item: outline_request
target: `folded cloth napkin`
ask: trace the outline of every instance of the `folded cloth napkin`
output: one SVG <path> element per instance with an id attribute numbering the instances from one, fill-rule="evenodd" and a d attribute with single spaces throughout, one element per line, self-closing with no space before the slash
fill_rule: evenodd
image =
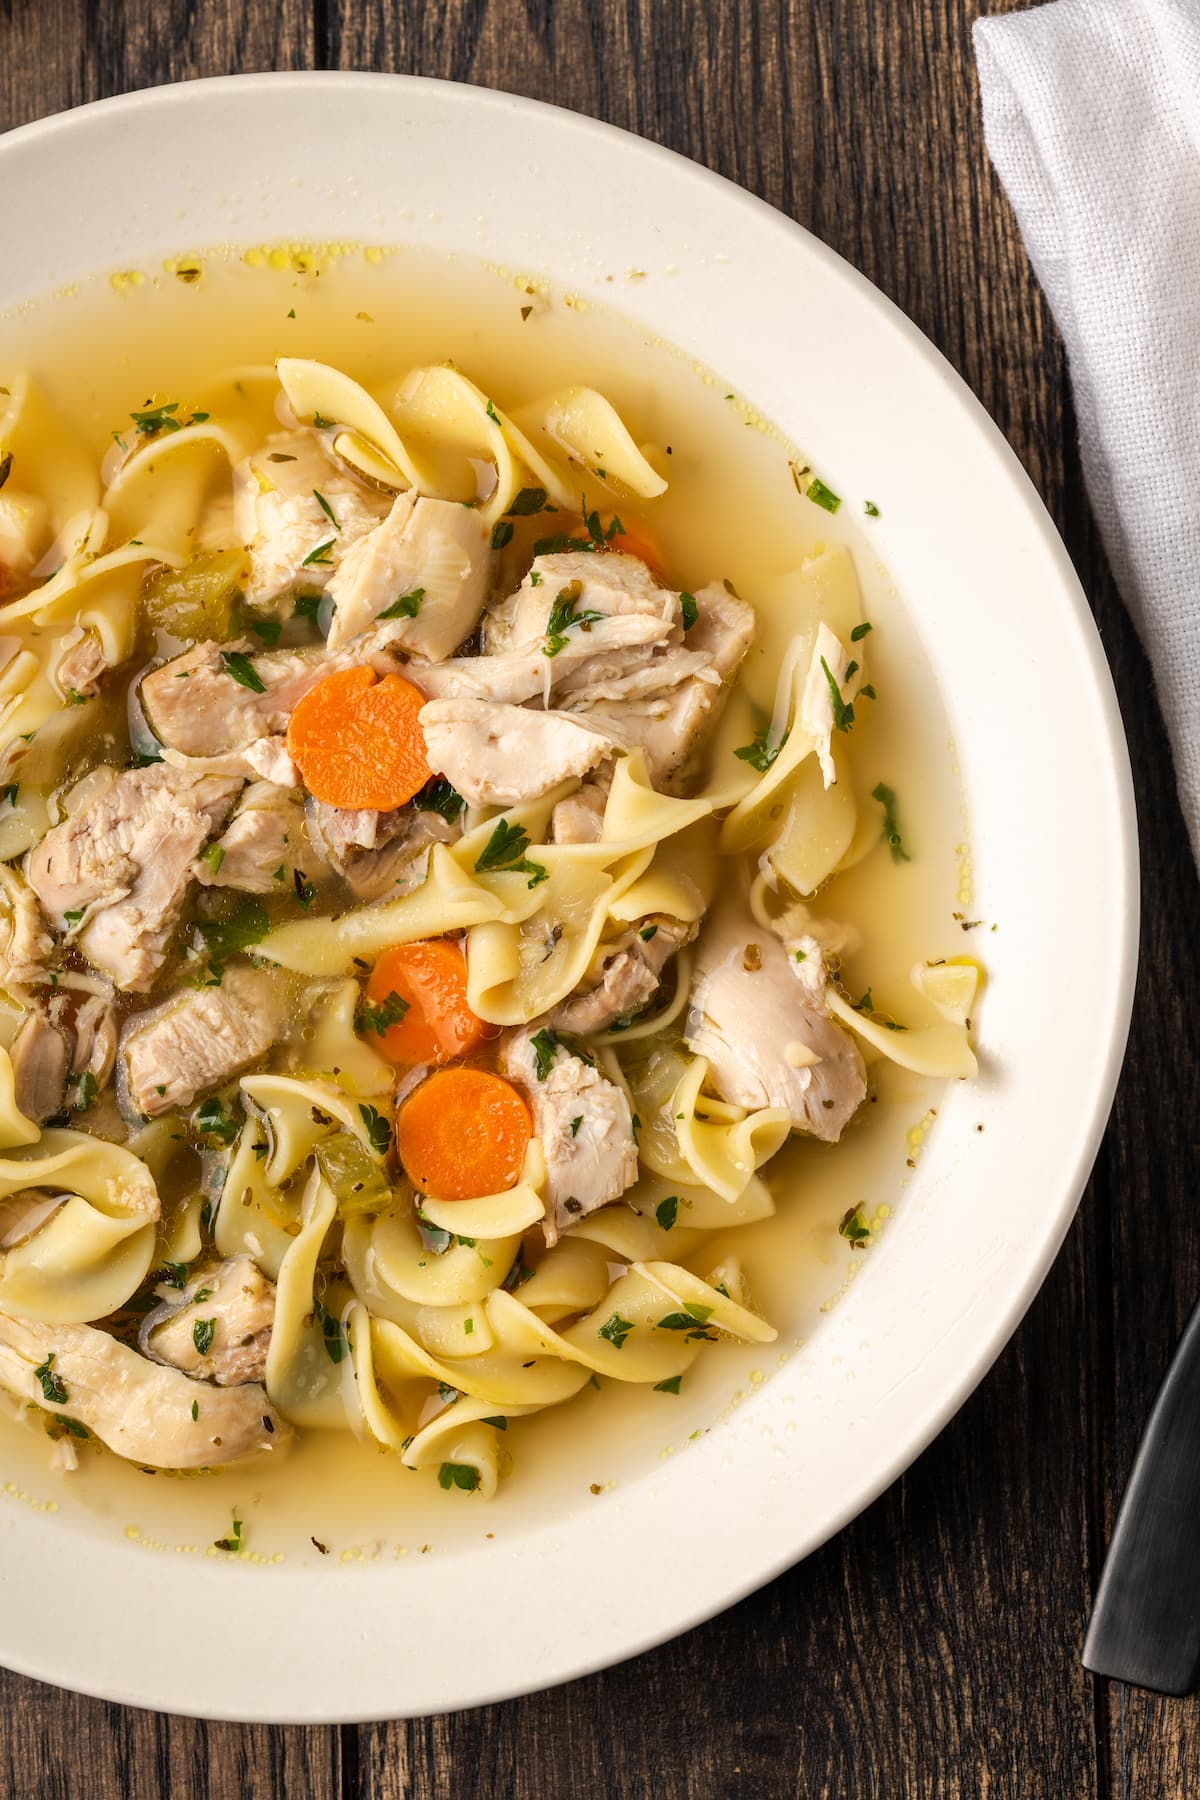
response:
<path id="1" fill-rule="evenodd" d="M 1056 0 L 1025 12 L 977 21 L 974 32 L 987 146 L 1015 210 L 1035 272 L 1048 297 L 1066 345 L 1076 403 L 1085 479 L 1115 575 L 1148 651 L 1173 748 L 1181 802 L 1194 850 L 1200 861 L 1200 3 L 1196 0 Z"/>

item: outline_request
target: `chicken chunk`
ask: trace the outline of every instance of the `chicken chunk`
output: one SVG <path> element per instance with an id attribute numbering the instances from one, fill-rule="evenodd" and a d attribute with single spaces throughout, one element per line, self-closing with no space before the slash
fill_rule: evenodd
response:
<path id="1" fill-rule="evenodd" d="M 611 765 L 604 765 L 594 777 L 583 782 L 577 791 L 556 804 L 552 810 L 549 837 L 551 842 L 559 844 L 577 844 L 598 842 L 601 836 L 611 781 L 604 779 Z"/>
<path id="2" fill-rule="evenodd" d="M 555 1029 L 585 1035 L 606 1029 L 616 1020 L 639 1012 L 653 999 L 660 985 L 662 971 L 671 956 L 696 936 L 696 926 L 662 914 L 647 916 L 613 943 L 601 947 L 602 958 L 598 979 L 563 1001 L 550 1016 Z"/>
<path id="3" fill-rule="evenodd" d="M 94 694 L 108 665 L 99 633 L 92 627 L 80 628 L 77 638 L 67 649 L 58 664 L 55 677 L 60 693 L 68 697 L 73 693 L 85 697 Z"/>
<path id="4" fill-rule="evenodd" d="M 192 1377 L 227 1387 L 263 1381 L 274 1316 L 276 1289 L 248 1255 L 243 1254 L 196 1272 L 181 1293 L 147 1314 L 138 1337 L 142 1351 L 156 1361 L 172 1365 Z"/>
<path id="5" fill-rule="evenodd" d="M 193 871 L 202 885 L 229 888 L 261 894 L 276 892 L 290 883 L 306 842 L 303 809 L 299 791 L 264 781 L 252 784 L 243 795 L 235 815 L 208 854 L 196 861 Z"/>
<path id="6" fill-rule="evenodd" d="M 568 710 L 579 711 L 600 728 L 621 732 L 628 746 L 643 746 L 653 784 L 663 792 L 686 792 L 694 785 L 704 743 L 722 712 L 734 672 L 754 639 L 753 609 L 715 583 L 696 593 L 697 617 L 686 637 L 687 648 L 608 672 L 598 665 L 585 665 L 574 673 L 561 702 Z"/>
<path id="7" fill-rule="evenodd" d="M 72 1074 L 78 1076 L 91 1075 L 98 1088 L 104 1088 L 114 1067 L 119 1035 L 119 1025 L 111 997 L 99 994 L 87 995 L 76 1011 L 74 1024 L 74 1043 L 70 1065 Z"/>
<path id="8" fill-rule="evenodd" d="M 0 863 L 0 985 L 6 989 L 32 985 L 46 980 L 48 960 L 53 950 L 53 940 L 46 928 L 37 899 L 17 869 Z"/>
<path id="9" fill-rule="evenodd" d="M 758 927 L 739 905 L 729 904 L 710 917 L 700 940 L 685 1039 L 691 1049 L 708 1060 L 710 1080 L 724 1101 L 749 1108 L 786 1107 L 794 1129 L 834 1143 L 866 1094 L 865 1068 L 854 1040 L 819 1007 L 798 974 L 797 967 L 773 933 Z"/>
<path id="10" fill-rule="evenodd" d="M 800 725 L 815 740 L 817 757 L 826 789 L 836 781 L 836 770 L 832 755 L 832 734 L 835 727 L 831 682 L 843 693 L 849 654 L 834 633 L 823 620 L 819 626 L 800 706 Z"/>
<path id="11" fill-rule="evenodd" d="M 279 1454 L 289 1444 L 293 1430 L 272 1406 L 262 1386 L 254 1383 L 233 1387 L 201 1387 L 181 1371 L 151 1361 L 102 1330 L 86 1325 L 43 1325 L 0 1313 L 0 1384 L 18 1398 L 52 1414 L 76 1419 L 118 1455 L 140 1464 L 163 1469 L 195 1469 L 232 1463 L 259 1453 Z M 37 1371 L 52 1358 L 50 1366 L 66 1397 L 61 1403 L 47 1400 Z"/>
<path id="12" fill-rule="evenodd" d="M 89 960 L 125 992 L 148 990 L 162 964 L 189 882 L 193 857 L 223 818 L 241 783 L 234 779 L 186 773 L 161 763 L 117 774 L 106 786 L 95 784 L 87 801 L 49 832 L 29 855 L 28 882 L 48 912 L 69 926 L 78 922 L 67 914 L 84 916 L 78 940 Z"/>
<path id="13" fill-rule="evenodd" d="M 436 662 L 448 657 L 474 629 L 483 607 L 490 575 L 490 543 L 477 513 L 457 503 L 409 493 L 398 496 L 386 518 L 349 548 L 327 585 L 335 607 L 327 642 L 333 650 L 368 630 L 387 609 L 405 599 L 412 611 L 398 616 L 396 640 L 414 655 Z"/>
<path id="14" fill-rule="evenodd" d="M 353 543 L 375 527 L 387 510 L 391 499 L 366 487 L 329 459 L 309 431 L 273 435 L 264 448 L 244 460 L 234 472 L 234 529 L 250 552 L 250 573 L 244 596 L 250 606 L 263 606 L 302 582 L 307 587 L 323 587 Z"/>
<path id="15" fill-rule="evenodd" d="M 549 1245 L 581 1218 L 620 1196 L 638 1179 L 638 1156 L 627 1095 L 591 1064 L 562 1045 L 555 1046 L 545 1077 L 539 1079 L 533 1028 L 526 1028 L 507 1037 L 501 1044 L 500 1063 L 503 1072 L 526 1089 L 545 1160 L 547 1214 L 543 1228 Z"/>
<path id="16" fill-rule="evenodd" d="M 358 900 L 369 901 L 396 896 L 397 890 L 416 885 L 424 876 L 428 851 L 433 842 L 453 842 L 463 834 L 460 820 L 449 821 L 437 813 L 412 804 L 386 812 L 334 808 L 310 798 L 307 811 L 310 838 L 329 866 L 344 879 Z"/>
<path id="17" fill-rule="evenodd" d="M 40 1124 L 58 1112 L 62 1104 L 68 1065 L 68 1047 L 65 1037 L 37 1007 L 27 1013 L 10 1049 L 16 1105 L 25 1117 Z"/>
<path id="18" fill-rule="evenodd" d="M 227 966 L 220 985 L 190 990 L 173 997 L 153 1013 L 139 1015 L 127 1026 L 121 1040 L 122 1072 L 130 1103 L 138 1113 L 150 1117 L 190 1104 L 196 1096 L 250 1065 L 270 1050 L 286 1020 L 286 1004 L 277 978 L 266 971 Z"/>
<path id="19" fill-rule="evenodd" d="M 419 714 L 430 766 L 442 773 L 470 804 L 507 806 L 538 797 L 562 781 L 588 772 L 617 749 L 616 741 L 584 721 L 563 713 L 480 700 L 463 699 L 428 701 Z"/>
<path id="20" fill-rule="evenodd" d="M 535 641 L 534 647 L 497 654 L 462 657 L 435 664 L 412 663 L 404 673 L 430 699 L 474 698 L 519 704 L 539 697 L 545 703 L 553 691 L 581 664 L 612 650 L 637 649 L 645 653 L 668 637 L 671 627 L 657 616 L 635 615 L 617 615 L 562 634 L 565 640 L 552 657 L 544 654 L 545 646 Z"/>
<path id="21" fill-rule="evenodd" d="M 161 743 L 190 757 L 211 757 L 250 746 L 285 732 L 293 709 L 311 688 L 335 667 L 320 649 L 264 651 L 248 638 L 226 644 L 203 642 L 147 674 L 141 683 L 140 698 L 147 721 Z M 246 664 L 262 691 L 245 684 Z"/>
<path id="22" fill-rule="evenodd" d="M 517 592 L 493 609 L 485 625 L 484 642 L 488 654 L 538 648 L 547 635 L 551 613 L 564 595 L 573 601 L 575 614 L 599 613 L 607 617 L 638 615 L 660 622 L 665 628 L 663 636 L 676 644 L 683 639 L 679 593 L 661 587 L 641 560 L 624 553 L 575 551 L 550 553 L 536 557 Z"/>

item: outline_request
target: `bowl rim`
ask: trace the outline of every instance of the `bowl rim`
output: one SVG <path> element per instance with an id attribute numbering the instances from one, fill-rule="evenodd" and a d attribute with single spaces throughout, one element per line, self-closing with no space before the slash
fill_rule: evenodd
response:
<path id="1" fill-rule="evenodd" d="M 986 446 L 995 479 L 1008 485 L 1037 534 L 1039 552 L 1086 661 L 1103 723 L 1115 861 L 1111 899 L 1120 959 L 1111 970 L 1101 1035 L 1104 1045 L 1087 1117 L 1078 1131 L 1051 1224 L 1019 1283 L 990 1319 L 974 1355 L 941 1390 L 897 1448 L 828 1514 L 784 1551 L 752 1557 L 741 1573 L 687 1608 L 629 1635 L 618 1650 L 607 1643 L 556 1662 L 549 1681 L 563 1683 L 649 1650 L 739 1602 L 820 1547 L 876 1499 L 937 1436 L 994 1365 L 1044 1281 L 1078 1209 L 1108 1121 L 1125 1051 L 1136 983 L 1140 890 L 1133 778 L 1116 693 L 1097 629 L 1075 569 L 1037 491 L 1007 440 L 972 390 L 927 336 L 874 284 L 809 230 L 753 193 L 684 154 L 599 119 L 498 88 L 423 76 L 349 70 L 297 70 L 203 77 L 137 89 L 56 112 L 0 134 L 0 168 L 13 153 L 87 128 L 92 118 L 132 116 L 173 102 L 181 92 L 193 96 L 324 90 L 344 97 L 368 89 L 434 93 L 442 105 L 529 115 L 644 159 L 709 192 L 720 207 L 739 212 L 804 252 L 849 293 L 867 301 L 880 322 L 921 359 L 925 377 L 954 400 L 968 430 Z M 350 1704 L 265 1712 L 251 1704 L 191 1705 L 177 1694 L 162 1702 L 98 1669 L 92 1681 L 59 1674 L 43 1657 L 2 1645 L 6 1665 L 23 1675 L 126 1704 L 163 1708 L 187 1716 L 251 1722 L 342 1723 L 425 1715 L 402 1708 L 364 1711 Z M 544 1686 L 546 1674 L 527 1669 L 518 1678 L 492 1682 L 446 1701 L 437 1710 L 452 1711 L 513 1698 Z"/>

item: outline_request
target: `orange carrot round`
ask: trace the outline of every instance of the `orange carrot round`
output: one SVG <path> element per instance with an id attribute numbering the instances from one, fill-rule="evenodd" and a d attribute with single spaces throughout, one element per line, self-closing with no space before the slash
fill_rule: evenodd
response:
<path id="1" fill-rule="evenodd" d="M 468 1003 L 466 959 L 461 945 L 451 939 L 444 938 L 418 941 L 390 949 L 381 954 L 365 986 L 368 1004 L 382 1009 L 394 994 L 408 1007 L 399 1022 L 369 1037 L 371 1045 L 400 1069 L 431 1062 L 444 1063 L 468 1053 L 495 1032 L 474 1014 Z"/>
<path id="2" fill-rule="evenodd" d="M 340 808 L 389 810 L 408 802 L 432 777 L 418 715 L 425 699 L 418 689 L 398 675 L 390 674 L 380 680 L 368 666 L 336 671 L 323 679 L 304 696 L 292 713 L 287 732 L 287 747 L 310 793 L 319 800 Z"/>
<path id="3" fill-rule="evenodd" d="M 397 1149 L 406 1172 L 418 1191 L 444 1201 L 467 1200 L 506 1190 L 517 1182 L 534 1128 L 528 1108 L 520 1093 L 502 1077 L 478 1068 L 461 1066 L 438 1071 L 421 1083 L 402 1104 L 397 1121 Z"/>

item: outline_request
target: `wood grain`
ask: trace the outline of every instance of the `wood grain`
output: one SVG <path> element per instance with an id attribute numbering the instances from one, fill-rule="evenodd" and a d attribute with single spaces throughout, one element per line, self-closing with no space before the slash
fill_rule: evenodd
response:
<path id="1" fill-rule="evenodd" d="M 1142 977 L 1122 1089 L 1086 1200 L 1052 1275 L 996 1369 L 936 1444 L 862 1518 L 799 1568 L 702 1629 L 601 1676 L 509 1704 L 450 1717 L 338 1732 L 208 1726 L 120 1710 L 0 1674 L 0 1793 L 113 1797 L 186 1794 L 545 1800 L 653 1794 L 659 1800 L 841 1799 L 1174 1800 L 1200 1790 L 1200 1718 L 1195 1701 L 1165 1701 L 1091 1680 L 1077 1660 L 1088 1603 L 1136 1436 L 1200 1280 L 1200 1217 L 1193 1201 L 1200 1092 L 1200 902 L 1148 668 L 1107 572 L 1082 489 L 1064 356 L 984 150 L 968 32 L 979 5 L 952 0 L 520 0 L 268 0 L 0 0 L 0 127 L 124 88 L 200 74 L 303 64 L 399 70 L 480 82 L 573 106 L 666 143 L 742 183 L 815 230 L 895 299 L 941 347 L 1007 434 L 1063 532 L 1106 641 L 1129 734 L 1142 821 L 1145 906 Z"/>

